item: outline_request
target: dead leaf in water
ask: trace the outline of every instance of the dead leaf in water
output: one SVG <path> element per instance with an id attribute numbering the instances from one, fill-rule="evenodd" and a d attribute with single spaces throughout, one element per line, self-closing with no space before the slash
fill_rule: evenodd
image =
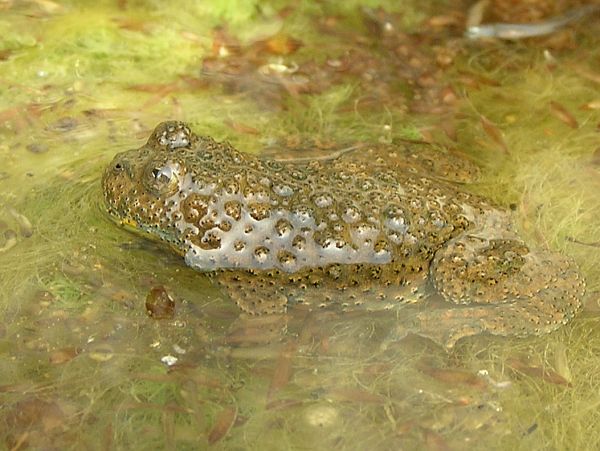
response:
<path id="1" fill-rule="evenodd" d="M 540 379 L 546 382 L 559 385 L 571 386 L 571 383 L 552 369 L 545 368 L 537 366 L 532 366 L 516 358 L 511 358 L 506 361 L 508 366 L 517 371 L 531 377 Z"/>
<path id="2" fill-rule="evenodd" d="M 600 74 L 592 71 L 586 68 L 581 66 L 576 65 L 571 68 L 579 75 L 579 76 L 593 82 L 598 83 L 600 84 Z"/>
<path id="3" fill-rule="evenodd" d="M 287 35 L 279 33 L 263 41 L 258 44 L 267 52 L 276 55 L 289 55 L 293 53 L 297 50 L 302 46 L 302 42 Z"/>
<path id="4" fill-rule="evenodd" d="M 427 450 L 434 451 L 450 451 L 452 449 L 442 435 L 432 430 L 428 429 L 423 429 L 422 431 L 425 444 Z"/>
<path id="5" fill-rule="evenodd" d="M 209 444 L 213 444 L 217 442 L 223 438 L 229 431 L 235 422 L 237 415 L 237 408 L 227 407 L 220 412 L 209 434 L 208 439 Z"/>
<path id="6" fill-rule="evenodd" d="M 599 110 L 600 108 L 600 99 L 597 99 L 586 103 L 579 108 L 582 110 Z"/>
<path id="7" fill-rule="evenodd" d="M 293 358 L 297 349 L 297 343 L 294 341 L 290 341 L 282 350 L 277 360 L 275 368 L 267 394 L 267 402 L 272 401 L 274 397 L 289 381 L 293 372 L 292 365 Z"/>
<path id="8" fill-rule="evenodd" d="M 17 403 L 10 408 L 6 405 L 7 411 L 7 416 L 6 421 L 13 432 L 19 431 L 24 429 L 28 430 L 37 429 L 47 433 L 53 430 L 64 426 L 65 416 L 63 412 L 57 403 L 36 398 L 29 398 Z"/>
<path id="9" fill-rule="evenodd" d="M 448 14 L 433 16 L 427 19 L 426 22 L 429 26 L 434 27 L 441 27 L 439 28 L 448 27 L 459 27 L 463 26 L 465 18 L 463 14 L 457 11 Z"/>
<path id="10" fill-rule="evenodd" d="M 439 381 L 452 386 L 455 386 L 459 384 L 479 389 L 485 388 L 486 384 L 484 380 L 471 372 L 466 370 L 449 368 L 436 368 L 424 365 L 419 365 L 418 369 L 425 374 Z"/>
<path id="11" fill-rule="evenodd" d="M 0 61 L 3 61 L 8 59 L 13 52 L 11 49 L 5 49 L 0 51 Z"/>
<path id="12" fill-rule="evenodd" d="M 496 80 L 483 75 L 468 71 L 464 70 L 459 70 L 459 79 L 463 85 L 478 89 L 483 85 L 496 87 L 500 86 L 500 82 Z"/>
<path id="13" fill-rule="evenodd" d="M 152 31 L 152 26 L 149 22 L 137 19 L 126 18 L 122 18 L 112 18 L 113 22 L 121 29 L 134 32 L 138 32 L 146 35 L 150 35 Z"/>
<path id="14" fill-rule="evenodd" d="M 71 360 L 78 355 L 81 351 L 81 349 L 74 347 L 67 347 L 53 352 L 50 354 L 49 359 L 50 364 L 57 365 L 65 363 Z"/>
<path id="15" fill-rule="evenodd" d="M 558 119 L 565 124 L 570 127 L 574 129 L 580 128 L 578 122 L 574 116 L 563 106 L 557 102 L 551 101 L 549 105 L 551 113 Z"/>
<path id="16" fill-rule="evenodd" d="M 573 379 L 572 373 L 570 368 L 569 361 L 567 354 L 567 350 L 566 346 L 562 343 L 558 343 L 555 350 L 554 363 L 556 370 L 557 374 L 564 378 L 567 382 L 571 383 Z"/>
<path id="17" fill-rule="evenodd" d="M 127 87 L 127 89 L 132 91 L 149 93 L 162 94 L 166 95 L 167 94 L 175 91 L 178 89 L 176 83 L 158 83 L 138 84 Z"/>
<path id="18" fill-rule="evenodd" d="M 600 147 L 597 147 L 592 155 L 590 163 L 595 166 L 600 166 Z"/>
<path id="19" fill-rule="evenodd" d="M 509 150 L 502 133 L 500 129 L 485 117 L 486 116 L 480 115 L 480 122 L 484 131 L 492 140 L 495 143 L 500 147 L 505 154 L 510 154 Z"/>
<path id="20" fill-rule="evenodd" d="M 251 134 L 255 135 L 260 134 L 259 130 L 251 126 L 235 121 L 229 119 L 225 119 L 224 123 L 235 131 L 239 133 L 247 134 Z"/>

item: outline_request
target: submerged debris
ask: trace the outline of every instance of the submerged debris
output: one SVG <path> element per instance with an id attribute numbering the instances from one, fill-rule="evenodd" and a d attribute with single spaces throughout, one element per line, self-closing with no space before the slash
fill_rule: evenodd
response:
<path id="1" fill-rule="evenodd" d="M 15 231 L 11 229 L 9 229 L 4 232 L 4 243 L 0 248 L 0 253 L 8 251 L 16 245 L 18 241 L 17 239 L 17 235 Z"/>
<path id="2" fill-rule="evenodd" d="M 475 24 L 476 20 L 472 20 L 468 25 L 465 32 L 465 37 L 473 40 L 485 38 L 495 38 L 513 40 L 547 35 L 555 32 L 575 22 L 600 12 L 600 5 L 588 5 L 575 8 L 561 15 L 557 16 L 541 21 L 533 23 L 503 23 Z M 488 1 L 485 0 L 475 3 L 471 10 L 471 17 L 481 18 L 482 14 L 482 5 L 487 5 Z"/>
<path id="3" fill-rule="evenodd" d="M 31 221 L 24 215 L 18 212 L 12 208 L 8 208 L 8 211 L 12 217 L 16 220 L 19 226 L 20 230 L 21 236 L 27 238 L 31 237 L 33 234 L 33 227 Z"/>
<path id="4" fill-rule="evenodd" d="M 549 105 L 550 106 L 550 110 L 554 116 L 571 128 L 575 129 L 579 128 L 579 125 L 577 119 L 563 106 L 559 103 L 555 101 L 551 101 Z"/>
<path id="5" fill-rule="evenodd" d="M 175 314 L 175 303 L 173 299 L 169 294 L 164 286 L 159 286 L 151 289 L 146 298 L 146 311 L 149 316 L 154 319 L 172 319 Z"/>
<path id="6" fill-rule="evenodd" d="M 210 445 L 214 444 L 226 436 L 229 431 L 234 424 L 237 416 L 237 408 L 229 407 L 225 407 L 219 414 L 208 436 L 208 441 Z"/>
<path id="7" fill-rule="evenodd" d="M 503 135 L 502 131 L 482 114 L 480 117 L 480 122 L 484 131 L 492 140 L 496 145 L 498 145 L 505 154 L 509 154 L 510 152 Z"/>

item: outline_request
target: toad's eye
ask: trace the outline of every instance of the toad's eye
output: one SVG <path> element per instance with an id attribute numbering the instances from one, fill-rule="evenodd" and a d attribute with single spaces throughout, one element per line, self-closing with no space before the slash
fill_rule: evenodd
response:
<path id="1" fill-rule="evenodd" d="M 174 193 L 178 188 L 178 177 L 176 171 L 169 165 L 162 167 L 155 167 L 149 168 L 148 183 L 149 186 L 154 193 L 160 195 Z"/>
<path id="2" fill-rule="evenodd" d="M 169 166 L 162 168 L 155 168 L 152 170 L 152 174 L 158 184 L 168 184 L 173 177 L 174 176 L 173 171 Z"/>

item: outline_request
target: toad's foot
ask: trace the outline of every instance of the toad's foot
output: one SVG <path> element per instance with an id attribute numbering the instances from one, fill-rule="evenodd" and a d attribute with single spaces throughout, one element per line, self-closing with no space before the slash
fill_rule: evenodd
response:
<path id="1" fill-rule="evenodd" d="M 426 336 L 451 349 L 460 338 L 485 332 L 501 336 L 515 336 L 538 335 L 550 332 L 569 321 L 581 306 L 580 300 L 585 290 L 585 283 L 579 274 L 575 263 L 569 259 L 548 251 L 532 250 L 512 232 L 483 230 L 462 233 L 437 252 L 432 265 L 430 275 L 436 289 L 446 300 L 458 305 L 451 307 L 420 312 L 414 325 L 419 335 Z"/>

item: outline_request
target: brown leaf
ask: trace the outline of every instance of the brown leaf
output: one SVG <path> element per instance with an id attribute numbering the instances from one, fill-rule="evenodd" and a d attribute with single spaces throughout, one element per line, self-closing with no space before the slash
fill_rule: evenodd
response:
<path id="1" fill-rule="evenodd" d="M 226 125 L 230 127 L 235 131 L 239 133 L 250 134 L 258 135 L 261 132 L 257 129 L 248 125 L 246 125 L 240 122 L 229 120 L 231 119 L 227 119 L 224 121 L 225 125 Z"/>
<path id="2" fill-rule="evenodd" d="M 433 27 L 463 26 L 464 22 L 464 17 L 462 13 L 454 13 L 441 15 L 433 16 L 426 20 L 427 24 Z"/>
<path id="3" fill-rule="evenodd" d="M 58 404 L 52 401 L 47 401 L 36 398 L 29 398 L 19 402 L 10 408 L 6 408 L 6 420 L 11 430 L 15 431 L 36 429 L 48 432 L 64 426 L 65 416 Z"/>
<path id="4" fill-rule="evenodd" d="M 71 360 L 79 354 L 81 350 L 76 347 L 67 347 L 53 352 L 50 354 L 49 359 L 50 364 L 57 365 L 65 363 Z"/>
<path id="5" fill-rule="evenodd" d="M 484 380 L 471 372 L 462 369 L 442 368 L 436 368 L 423 365 L 420 365 L 418 370 L 439 381 L 453 386 L 459 384 L 468 386 L 480 389 L 485 388 L 486 384 Z"/>
<path id="6" fill-rule="evenodd" d="M 127 18 L 114 18 L 113 20 L 121 30 L 122 29 L 135 32 L 139 32 L 144 34 L 149 35 L 152 30 L 151 25 L 146 21 Z"/>
<path id="7" fill-rule="evenodd" d="M 454 104 L 458 101 L 458 96 L 456 92 L 452 86 L 445 86 L 441 91 L 440 96 L 440 100 L 445 104 Z"/>
<path id="8" fill-rule="evenodd" d="M 580 109 L 585 110 L 599 110 L 600 108 L 600 99 L 598 99 L 588 102 L 580 107 Z"/>
<path id="9" fill-rule="evenodd" d="M 44 12 L 50 14 L 54 14 L 64 10 L 64 7 L 60 3 L 49 0 L 35 0 L 31 3 L 33 3 L 38 7 Z"/>
<path id="10" fill-rule="evenodd" d="M 450 451 L 452 449 L 442 435 L 432 430 L 428 429 L 422 429 L 423 436 L 425 443 L 425 449 L 429 451 Z"/>
<path id="11" fill-rule="evenodd" d="M 229 431 L 235 422 L 237 415 L 237 408 L 227 407 L 220 412 L 209 434 L 208 439 L 209 444 L 213 444 L 217 442 L 223 438 Z"/>
<path id="12" fill-rule="evenodd" d="M 538 378 L 546 382 L 559 385 L 571 386 L 570 382 L 553 370 L 536 366 L 531 366 L 515 358 L 507 359 L 507 365 L 513 369 L 526 375 L 531 377 Z"/>
<path id="13" fill-rule="evenodd" d="M 555 101 L 551 101 L 549 105 L 550 105 L 550 110 L 554 116 L 571 128 L 575 129 L 579 128 L 578 122 L 574 116 L 563 106 Z"/>
<path id="14" fill-rule="evenodd" d="M 509 150 L 502 133 L 500 129 L 486 118 L 485 116 L 481 115 L 480 118 L 480 122 L 484 131 L 492 140 L 495 143 L 500 147 L 505 154 L 510 154 Z"/>
<path id="15" fill-rule="evenodd" d="M 40 117 L 45 107 L 44 105 L 32 103 L 9 108 L 5 110 L 0 110 L 0 124 L 9 123 L 17 131 L 31 127 Z"/>
<path id="16" fill-rule="evenodd" d="M 297 343 L 294 341 L 290 341 L 282 350 L 277 360 L 275 368 L 267 394 L 267 402 L 270 402 L 273 398 L 289 381 L 293 372 L 292 367 L 292 361 L 297 349 Z"/>
<path id="17" fill-rule="evenodd" d="M 266 40 L 261 42 L 263 49 L 267 52 L 276 55 L 289 55 L 293 53 L 297 50 L 302 46 L 302 42 L 287 35 L 279 33 L 273 36 L 272 36 Z"/>
<path id="18" fill-rule="evenodd" d="M 147 84 L 142 84 L 132 85 L 126 88 L 133 91 L 142 92 L 153 93 L 166 95 L 177 90 L 177 87 L 175 83 L 159 83 L 155 84 L 149 83 Z"/>
<path id="19" fill-rule="evenodd" d="M 596 83 L 600 83 L 600 73 L 593 72 L 586 68 L 582 66 L 575 65 L 572 68 L 578 75 L 588 80 Z"/>

